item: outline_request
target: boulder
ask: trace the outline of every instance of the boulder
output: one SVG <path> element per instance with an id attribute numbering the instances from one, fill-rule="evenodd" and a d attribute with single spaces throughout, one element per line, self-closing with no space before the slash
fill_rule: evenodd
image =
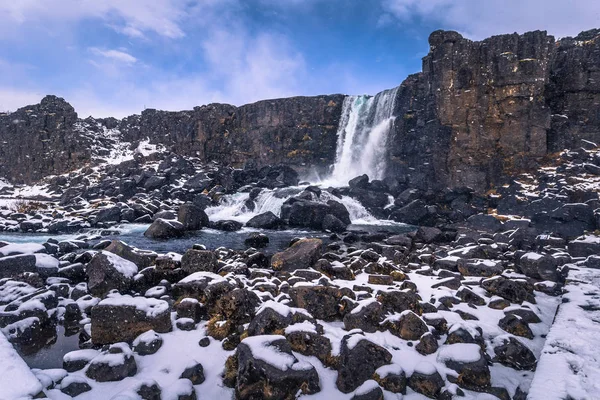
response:
<path id="1" fill-rule="evenodd" d="M 263 229 L 271 229 L 275 230 L 284 228 L 286 224 L 285 221 L 278 217 L 270 211 L 267 212 L 257 215 L 250 219 L 246 224 L 246 226 L 254 228 Z"/>
<path id="2" fill-rule="evenodd" d="M 500 345 L 494 347 L 495 358 L 494 360 L 502 364 L 518 370 L 527 370 L 534 371 L 537 361 L 532 351 L 518 340 L 513 337 L 503 338 Z"/>
<path id="3" fill-rule="evenodd" d="M 88 264 L 86 270 L 88 278 L 88 288 L 89 292 L 98 297 L 102 297 L 111 290 L 116 289 L 120 291 L 128 290 L 132 283 L 133 277 L 138 273 L 138 268 L 134 263 L 123 258 L 113 253 L 105 251 L 100 251 L 94 255 Z"/>
<path id="4" fill-rule="evenodd" d="M 326 215 L 330 213 L 330 209 L 327 204 L 311 201 L 300 200 L 293 203 L 289 212 L 288 225 L 295 227 L 300 227 L 309 228 L 317 230 L 321 230 L 322 228 L 323 221 Z"/>
<path id="5" fill-rule="evenodd" d="M 311 268 L 321 256 L 323 243 L 320 239 L 311 239 L 300 239 L 287 249 L 285 251 L 274 254 L 271 261 L 271 267 L 277 271 L 285 271 L 292 272 L 298 269 L 302 269 Z"/>
<path id="6" fill-rule="evenodd" d="M 109 344 L 119 342 L 131 342 L 143 333 L 152 330 L 161 333 L 169 332 L 172 328 L 170 314 L 170 306 L 166 301 L 157 299 L 125 295 L 111 294 L 91 309 L 91 340 L 96 345 Z"/>
<path id="7" fill-rule="evenodd" d="M 386 349 L 370 341 L 361 333 L 358 332 L 344 336 L 342 340 L 339 359 L 338 378 L 337 376 L 336 385 L 339 390 L 344 393 L 349 393 L 355 390 L 367 380 L 372 378 L 376 370 L 382 366 L 391 363 L 392 356 Z"/>
<path id="8" fill-rule="evenodd" d="M 144 233 L 144 236 L 154 239 L 167 239 L 180 237 L 184 235 L 185 231 L 185 226 L 177 221 L 171 220 L 166 220 L 159 218 L 152 223 Z"/>
<path id="9" fill-rule="evenodd" d="M 385 319 L 384 328 L 388 329 L 393 334 L 405 340 L 418 340 L 421 336 L 429 331 L 428 327 L 422 319 L 412 311 L 408 310 L 398 315 L 394 315 Z"/>
<path id="10" fill-rule="evenodd" d="M 490 386 L 491 378 L 489 367 L 480 347 L 478 344 L 464 343 L 447 345 L 443 346 L 438 353 L 437 359 L 445 364 L 448 368 L 452 369 L 458 373 L 457 382 L 460 386 L 468 389 L 480 391 Z"/>
<path id="11" fill-rule="evenodd" d="M 345 231 L 348 225 L 346 224 L 332 214 L 327 214 L 323 219 L 321 229 L 325 231 L 329 231 L 337 233 L 340 233 Z"/>
<path id="12" fill-rule="evenodd" d="M 205 271 L 208 272 L 216 272 L 218 265 L 215 253 L 209 250 L 202 250 L 188 249 L 181 258 L 181 269 L 188 275 L 197 272 Z"/>
<path id="13" fill-rule="evenodd" d="M 558 264 L 557 260 L 553 257 L 549 255 L 545 255 L 533 252 L 528 252 L 520 257 L 518 266 L 522 273 L 529 277 L 543 280 L 556 281 L 559 279 L 560 275 L 557 268 Z"/>
<path id="14" fill-rule="evenodd" d="M 158 255 L 152 251 L 138 249 L 123 242 L 118 240 L 112 240 L 108 246 L 104 248 L 104 250 L 115 254 L 136 264 L 140 270 L 148 267 L 153 264 Z"/>
<path id="15" fill-rule="evenodd" d="M 36 272 L 36 256 L 32 254 L 19 254 L 21 255 L 16 255 L 5 257 L 0 258 L 0 279 L 5 278 L 13 277 L 26 272 Z"/>
<path id="16" fill-rule="evenodd" d="M 293 355 L 291 347 L 283 336 L 275 335 L 261 335 L 244 339 L 237 347 L 235 355 L 235 360 L 226 364 L 226 375 L 234 375 L 236 398 L 242 400 L 265 398 L 276 400 L 290 399 L 298 393 L 302 393 L 307 395 L 316 393 L 320 391 L 319 377 L 315 368 L 310 364 L 300 361 Z"/>
<path id="17" fill-rule="evenodd" d="M 439 373 L 433 364 L 426 361 L 421 361 L 415 368 L 413 373 L 408 380 L 408 386 L 416 392 L 434 399 L 439 398 L 442 390 L 445 384 L 444 380 Z"/>
<path id="18" fill-rule="evenodd" d="M 314 318 L 331 321 L 339 317 L 339 302 L 345 295 L 354 297 L 352 291 L 347 289 L 343 290 L 335 287 L 327 286 L 299 286 L 290 288 L 289 293 L 293 303 L 297 307 L 306 309 Z"/>
<path id="19" fill-rule="evenodd" d="M 131 350 L 126 343 L 117 343 L 110 346 L 106 353 L 102 353 L 92 359 L 85 373 L 87 377 L 98 382 L 120 381 L 128 377 L 134 376 L 137 372 L 137 366 Z"/>
<path id="20" fill-rule="evenodd" d="M 252 247 L 257 249 L 265 247 L 267 247 L 270 241 L 269 237 L 266 235 L 262 233 L 253 232 L 244 240 L 244 244 L 249 247 Z"/>
<path id="21" fill-rule="evenodd" d="M 183 226 L 184 230 L 198 230 L 209 225 L 209 219 L 207 215 L 202 208 L 192 203 L 186 203 L 181 205 L 178 211 L 177 215 L 177 219 Z"/>

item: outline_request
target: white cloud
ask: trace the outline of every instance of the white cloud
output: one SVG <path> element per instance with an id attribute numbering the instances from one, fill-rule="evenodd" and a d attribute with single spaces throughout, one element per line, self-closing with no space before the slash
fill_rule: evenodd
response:
<path id="1" fill-rule="evenodd" d="M 118 62 L 130 65 L 136 63 L 137 59 L 128 53 L 124 51 L 111 49 L 109 50 L 103 50 L 96 48 L 90 48 L 90 51 L 95 54 Z"/>
<path id="2" fill-rule="evenodd" d="M 581 31 L 598 27 L 600 23 L 600 1 L 594 0 L 515 0 L 493 1 L 469 0 L 383 0 L 382 4 L 385 12 L 394 16 L 402 23 L 412 21 L 416 22 L 423 21 L 434 24 L 438 24 L 440 28 L 456 30 L 473 39 L 482 39 L 492 35 L 517 32 L 521 33 L 534 30 L 546 30 L 555 37 L 574 36 Z"/>
<path id="3" fill-rule="evenodd" d="M 220 97 L 225 101 L 240 104 L 270 98 L 280 97 L 298 93 L 300 80 L 306 75 L 306 66 L 303 56 L 292 47 L 284 36 L 273 34 L 263 33 L 254 37 L 250 36 L 241 27 L 232 31 L 218 30 L 214 31 L 202 44 L 211 72 L 207 78 L 224 83 Z"/>
<path id="4" fill-rule="evenodd" d="M 179 24 L 186 14 L 186 1 L 182 0 L 23 0 L 13 1 L 0 1 L 0 24 L 18 26 L 30 22 L 34 22 L 46 25 L 52 23 L 77 22 L 87 18 L 97 18 L 102 19 L 122 33 L 135 37 L 143 36 L 143 32 L 153 32 L 169 38 L 179 38 L 185 35 Z M 9 30 L 4 28 L 2 32 L 6 34 Z"/>

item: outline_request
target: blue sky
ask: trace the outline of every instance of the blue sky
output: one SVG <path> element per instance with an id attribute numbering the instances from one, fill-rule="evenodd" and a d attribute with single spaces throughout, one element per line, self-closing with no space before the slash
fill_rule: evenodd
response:
<path id="1" fill-rule="evenodd" d="M 435 29 L 455 29 L 474 41 L 496 34 L 542 29 L 558 37 L 573 36 L 582 30 L 600 27 L 600 0 L 590 0 L 251 0 L 1 0 L 0 5 L 0 110 L 10 110 L 37 102 L 46 94 L 58 94 L 73 104 L 80 116 L 125 116 L 149 108 L 179 110 L 213 102 L 223 102 L 238 105 L 263 99 L 297 95 L 310 95 L 331 93 L 368 94 L 399 85 L 408 74 L 421 71 L 421 59 L 428 51 L 427 36 Z"/>

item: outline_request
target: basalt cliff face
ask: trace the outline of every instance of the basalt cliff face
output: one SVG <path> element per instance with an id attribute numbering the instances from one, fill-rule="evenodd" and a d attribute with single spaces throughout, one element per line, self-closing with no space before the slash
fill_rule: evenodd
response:
<path id="1" fill-rule="evenodd" d="M 568 148 L 581 147 L 583 139 L 600 144 L 600 39 L 598 31 L 585 32 L 575 38 L 567 38 L 555 43 L 554 38 L 541 31 L 492 37 L 480 42 L 469 41 L 455 32 L 436 31 L 429 36 L 430 52 L 423 60 L 423 72 L 411 76 L 401 84 L 395 111 L 397 116 L 393 138 L 390 146 L 391 168 L 388 174 L 395 175 L 416 185 L 423 182 L 430 186 L 468 186 L 481 190 L 503 182 L 509 175 L 533 168 L 546 154 Z"/>
<path id="2" fill-rule="evenodd" d="M 478 42 L 471 41 L 454 32 L 437 30 L 429 37 L 430 51 L 423 59 L 423 71 L 408 77 L 400 86 L 394 104 L 395 121 L 387 142 L 387 175 L 407 185 L 433 188 L 469 186 L 481 191 L 504 182 L 508 175 L 535 167 L 546 155 L 563 149 L 580 147 L 585 139 L 600 144 L 600 29 L 557 41 L 542 31 L 497 36 Z M 222 104 L 212 104 L 180 112 L 150 110 L 122 119 L 78 119 L 74 109 L 60 97 L 48 96 L 39 104 L 22 108 L 10 114 L 0 114 L 0 175 L 14 182 L 30 183 L 48 175 L 63 173 L 95 162 L 113 144 L 120 140 L 134 150 L 142 140 L 162 146 L 168 151 L 240 167 L 250 161 L 258 166 L 283 163 L 304 171 L 314 168 L 324 171 L 335 162 L 337 134 L 345 95 L 331 95 L 268 100 L 238 107 Z"/>

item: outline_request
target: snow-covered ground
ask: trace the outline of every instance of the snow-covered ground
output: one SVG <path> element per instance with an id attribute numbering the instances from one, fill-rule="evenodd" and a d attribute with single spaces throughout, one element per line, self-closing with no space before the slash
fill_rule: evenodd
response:
<path id="1" fill-rule="evenodd" d="M 42 385 L 6 338 L 2 332 L 0 332 L 0 400 L 7 400 L 28 399 L 39 394 L 42 390 Z"/>
<path id="2" fill-rule="evenodd" d="M 530 390 L 528 399 L 535 400 L 587 399 L 595 399 L 600 398 L 600 347 L 598 343 L 600 336 L 600 270 L 581 267 L 570 271 L 562 302 L 559 308 L 545 343 Z"/>

